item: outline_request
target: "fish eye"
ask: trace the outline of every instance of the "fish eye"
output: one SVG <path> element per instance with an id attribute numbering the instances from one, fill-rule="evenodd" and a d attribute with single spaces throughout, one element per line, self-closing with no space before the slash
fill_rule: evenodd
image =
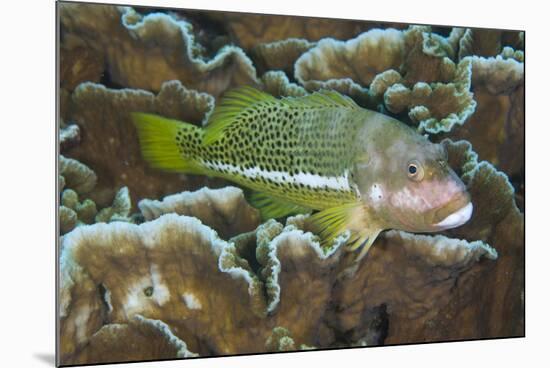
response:
<path id="1" fill-rule="evenodd" d="M 422 180 L 424 175 L 424 171 L 419 161 L 415 160 L 412 160 L 408 163 L 407 168 L 407 173 L 409 178 L 413 180 L 418 181 Z"/>

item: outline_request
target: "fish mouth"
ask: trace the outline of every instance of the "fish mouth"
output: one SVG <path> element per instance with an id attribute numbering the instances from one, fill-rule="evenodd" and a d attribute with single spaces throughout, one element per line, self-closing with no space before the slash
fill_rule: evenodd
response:
<path id="1" fill-rule="evenodd" d="M 439 228 L 444 229 L 454 228 L 462 225 L 468 221 L 471 217 L 473 210 L 473 205 L 470 201 L 464 206 L 452 213 L 447 216 L 441 221 L 434 225 Z"/>

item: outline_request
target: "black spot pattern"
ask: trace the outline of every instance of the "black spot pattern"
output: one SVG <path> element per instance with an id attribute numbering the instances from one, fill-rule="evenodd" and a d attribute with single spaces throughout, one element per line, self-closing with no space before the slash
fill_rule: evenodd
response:
<path id="1" fill-rule="evenodd" d="M 336 106 L 321 107 L 288 105 L 280 101 L 263 101 L 243 110 L 234 123 L 227 128 L 222 138 L 207 146 L 203 146 L 201 142 L 203 131 L 197 128 L 182 127 L 176 137 L 181 155 L 193 158 L 221 176 L 250 188 L 283 198 L 313 208 L 325 208 L 340 204 L 345 200 L 355 199 L 356 193 L 348 187 L 339 190 L 325 186 L 317 186 L 292 180 L 292 175 L 309 174 L 325 177 L 342 177 L 349 172 L 356 152 L 354 148 L 357 132 L 364 118 L 359 110 Z M 284 173 L 284 183 L 261 175 L 249 177 L 242 174 L 243 170 L 255 170 Z M 236 169 L 221 167 L 230 164 Z"/>

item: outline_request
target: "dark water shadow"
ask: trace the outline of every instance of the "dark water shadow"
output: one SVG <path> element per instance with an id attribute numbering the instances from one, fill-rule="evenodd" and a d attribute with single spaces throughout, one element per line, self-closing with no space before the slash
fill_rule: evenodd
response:
<path id="1" fill-rule="evenodd" d="M 50 353 L 34 353 L 33 355 L 35 359 L 36 359 L 51 366 L 55 366 L 55 355 Z"/>

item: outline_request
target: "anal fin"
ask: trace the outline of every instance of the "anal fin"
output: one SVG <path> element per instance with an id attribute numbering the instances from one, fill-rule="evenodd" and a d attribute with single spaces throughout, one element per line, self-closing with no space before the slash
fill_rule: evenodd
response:
<path id="1" fill-rule="evenodd" d="M 284 217 L 290 215 L 303 214 L 311 212 L 311 209 L 296 204 L 288 201 L 282 200 L 276 197 L 271 196 L 262 192 L 253 191 L 247 194 L 247 199 L 249 203 L 260 211 L 261 217 L 264 221 L 268 219 Z"/>

